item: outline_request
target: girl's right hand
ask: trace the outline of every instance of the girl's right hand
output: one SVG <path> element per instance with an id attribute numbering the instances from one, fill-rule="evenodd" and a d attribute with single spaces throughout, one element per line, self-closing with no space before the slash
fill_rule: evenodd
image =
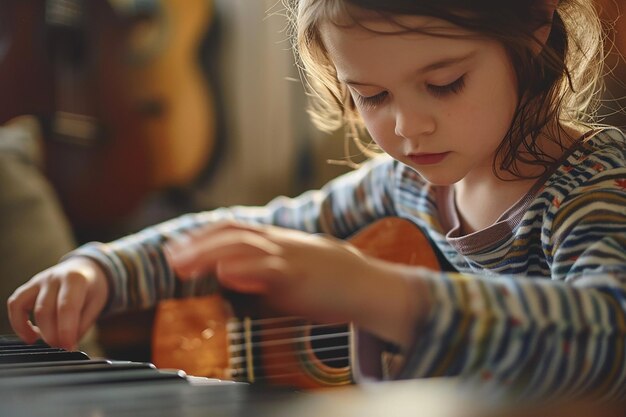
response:
<path id="1" fill-rule="evenodd" d="M 15 290 L 7 302 L 9 317 L 12 326 L 17 335 L 27 343 L 32 343 L 41 337 L 47 344 L 70 350 L 74 349 L 81 338 L 96 320 L 107 302 L 109 290 L 107 280 L 101 267 L 93 260 L 83 257 L 74 257 L 62 262 L 36 275 L 26 283 Z M 36 325 L 29 320 L 32 312 Z"/>

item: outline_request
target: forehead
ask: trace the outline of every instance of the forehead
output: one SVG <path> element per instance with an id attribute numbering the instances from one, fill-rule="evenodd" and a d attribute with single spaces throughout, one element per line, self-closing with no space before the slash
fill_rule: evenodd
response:
<path id="1" fill-rule="evenodd" d="M 447 39 L 450 46 L 456 41 L 481 38 L 478 35 L 444 20 L 429 16 L 407 15 L 384 15 L 378 12 L 348 6 L 340 11 L 336 11 L 334 15 L 326 16 L 317 23 L 321 41 L 328 51 L 338 50 L 341 45 L 345 43 L 361 44 L 372 46 L 377 42 L 383 42 L 391 40 L 391 43 L 409 43 L 429 40 L 434 43 L 438 39 Z M 424 41 L 422 47 L 427 47 Z"/>
<path id="2" fill-rule="evenodd" d="M 343 24 L 326 21 L 320 24 L 321 38 L 330 58 L 340 74 L 355 78 L 384 71 L 388 74 L 390 66 L 399 67 L 426 66 L 434 61 L 461 55 L 484 46 L 485 39 L 481 39 L 474 34 L 443 20 L 422 16 L 394 16 L 392 21 L 370 11 L 367 15 L 358 16 L 359 21 Z"/>
<path id="3" fill-rule="evenodd" d="M 410 31 L 415 32 L 423 31 L 432 33 L 451 34 L 463 32 L 462 29 L 445 20 L 424 15 L 392 14 L 358 7 L 348 4 L 344 4 L 342 8 L 337 8 L 320 16 L 322 21 L 341 27 L 360 27 L 368 31 L 393 34 L 394 33 Z"/>

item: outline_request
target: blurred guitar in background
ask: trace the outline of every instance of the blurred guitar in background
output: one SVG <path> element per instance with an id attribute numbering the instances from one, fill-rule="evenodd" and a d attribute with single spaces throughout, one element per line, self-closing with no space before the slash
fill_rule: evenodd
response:
<path id="1" fill-rule="evenodd" d="M 42 122 L 45 136 L 46 174 L 54 186 L 75 230 L 88 238 L 104 238 L 152 192 L 191 183 L 206 166 L 214 148 L 214 112 L 211 91 L 199 63 L 199 46 L 210 25 L 212 14 L 211 0 L 46 0 L 0 0 L 0 88 L 4 92 L 0 104 L 0 123 L 20 114 L 36 114 Z"/>

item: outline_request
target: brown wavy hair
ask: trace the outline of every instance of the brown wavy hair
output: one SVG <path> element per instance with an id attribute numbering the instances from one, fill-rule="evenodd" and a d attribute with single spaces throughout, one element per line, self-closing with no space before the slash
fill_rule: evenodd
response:
<path id="1" fill-rule="evenodd" d="M 328 132 L 346 126 L 347 139 L 356 143 L 359 148 L 369 154 L 372 146 L 362 141 L 366 131 L 353 99 L 345 85 L 338 80 L 335 68 L 329 57 L 320 35 L 320 25 L 325 22 L 341 25 L 358 25 L 374 32 L 354 14 L 354 10 L 364 10 L 376 14 L 397 26 L 398 31 L 393 33 L 417 32 L 437 36 L 452 36 L 427 29 L 406 26 L 397 17 L 401 15 L 419 15 L 445 20 L 474 34 L 499 41 L 505 48 L 516 72 L 519 102 L 511 125 L 497 152 L 499 158 L 494 158 L 494 173 L 498 173 L 496 161 L 500 161 L 500 168 L 519 178 L 526 178 L 519 173 L 518 162 L 541 166 L 548 170 L 556 161 L 540 149 L 537 142 L 540 133 L 546 132 L 549 139 L 564 147 L 560 129 L 553 129 L 561 122 L 592 128 L 599 101 L 598 94 L 602 88 L 604 54 L 602 25 L 591 0 L 560 0 L 551 21 L 545 7 L 546 2 L 555 0 L 321 0 L 284 0 L 290 19 L 290 31 L 292 44 L 306 90 L 311 99 L 309 111 L 316 126 Z M 550 34 L 539 55 L 535 52 L 540 41 L 535 37 L 536 30 L 547 24 L 551 25 Z"/>

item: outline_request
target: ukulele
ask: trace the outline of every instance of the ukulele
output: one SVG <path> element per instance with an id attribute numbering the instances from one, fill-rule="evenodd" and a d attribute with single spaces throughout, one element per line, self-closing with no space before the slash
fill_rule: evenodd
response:
<path id="1" fill-rule="evenodd" d="M 217 289 L 214 293 L 206 296 L 162 301 L 158 304 L 154 322 L 152 342 L 152 360 L 157 367 L 181 369 L 192 375 L 240 381 L 266 383 L 308 389 L 350 384 L 353 380 L 350 365 L 351 327 L 344 323 L 313 323 L 297 317 L 282 317 L 264 306 L 260 297 L 246 296 L 227 297 Z M 366 254 L 387 261 L 441 270 L 437 255 L 426 236 L 411 221 L 390 217 L 375 222 L 350 238 L 349 242 Z"/>

